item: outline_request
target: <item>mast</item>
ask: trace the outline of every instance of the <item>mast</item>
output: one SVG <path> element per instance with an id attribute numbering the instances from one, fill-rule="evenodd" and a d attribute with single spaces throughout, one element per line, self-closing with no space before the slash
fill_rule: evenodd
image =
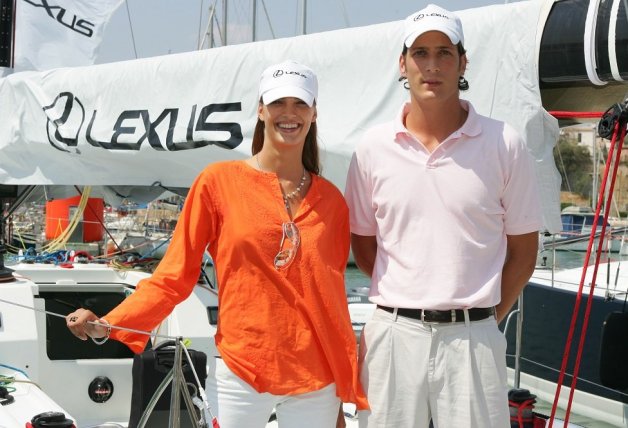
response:
<path id="1" fill-rule="evenodd" d="M 302 21 L 301 25 L 302 33 L 303 35 L 307 34 L 307 25 L 306 27 L 307 21 L 307 0 L 302 0 Z"/>
<path id="2" fill-rule="evenodd" d="M 222 24 L 222 46 L 227 46 L 228 43 L 227 38 L 227 33 L 228 11 L 228 0 L 223 0 L 222 3 L 223 7 Z"/>
<path id="3" fill-rule="evenodd" d="M 256 40 L 256 25 L 257 5 L 257 1 L 255 0 L 251 0 L 251 8 L 252 14 L 251 18 L 252 24 L 252 40 L 250 41 L 255 42 Z"/>
<path id="4" fill-rule="evenodd" d="M 0 67 L 13 68 L 13 45 L 15 26 L 15 0 L 0 0 Z"/>
<path id="5" fill-rule="evenodd" d="M 211 48 L 210 49 L 214 47 L 214 40 L 213 36 L 214 30 L 214 26 L 213 24 L 215 19 L 215 9 L 213 5 L 210 7 L 208 23 L 208 28 L 206 32 L 206 35 L 208 39 L 208 48 Z"/>

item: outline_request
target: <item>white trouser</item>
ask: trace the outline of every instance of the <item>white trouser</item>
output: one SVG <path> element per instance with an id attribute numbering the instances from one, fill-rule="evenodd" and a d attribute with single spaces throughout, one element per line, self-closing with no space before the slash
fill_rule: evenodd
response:
<path id="1" fill-rule="evenodd" d="M 216 358 L 215 373 L 210 372 L 206 382 L 206 390 L 211 412 L 216 417 L 221 428 L 261 428 L 265 427 L 274 408 L 276 412 L 278 425 L 282 428 L 316 428 L 335 427 L 340 405 L 340 401 L 336 394 L 336 387 L 333 383 L 317 391 L 298 395 L 284 396 L 258 392 L 237 376 L 229 369 L 221 358 Z"/>
<path id="2" fill-rule="evenodd" d="M 465 322 L 455 323 L 430 324 L 377 309 L 363 330 L 360 347 L 360 377 L 371 407 L 371 411 L 360 411 L 360 428 L 427 428 L 431 418 L 435 428 L 510 428 L 507 394 L 508 390 L 505 359 L 506 341 L 504 336 L 499 330 L 494 316 L 480 321 L 469 322 L 465 311 Z"/>

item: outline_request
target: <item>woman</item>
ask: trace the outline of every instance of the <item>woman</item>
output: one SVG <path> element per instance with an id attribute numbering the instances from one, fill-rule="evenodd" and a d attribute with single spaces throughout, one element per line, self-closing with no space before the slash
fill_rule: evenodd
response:
<path id="1" fill-rule="evenodd" d="M 252 144 L 252 157 L 246 160 L 215 163 L 203 170 L 191 187 L 167 253 L 152 277 L 139 284 L 137 291 L 101 319 L 100 323 L 151 331 L 191 292 L 197 280 L 204 250 L 208 247 L 215 263 L 219 292 L 219 322 L 215 340 L 219 354 L 215 376 L 208 377 L 207 392 L 211 407 L 222 428 L 264 427 L 274 407 L 281 427 L 330 427 L 344 423 L 339 400 L 356 403 L 360 410 L 368 406 L 357 376 L 356 345 L 348 313 L 344 288 L 344 275 L 349 249 L 348 209 L 340 192 L 328 181 L 320 177 L 316 129 L 317 78 L 311 69 L 291 60 L 267 68 L 261 75 L 257 123 Z M 66 317 L 69 329 L 80 339 L 108 337 L 124 342 L 136 353 L 146 348 L 147 336 L 86 323 L 100 319 L 90 311 L 79 309 Z"/>

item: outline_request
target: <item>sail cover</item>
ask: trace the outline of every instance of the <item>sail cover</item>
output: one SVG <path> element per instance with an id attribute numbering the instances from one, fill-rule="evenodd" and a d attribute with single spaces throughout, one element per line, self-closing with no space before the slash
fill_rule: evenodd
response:
<path id="1" fill-rule="evenodd" d="M 173 187 L 188 187 L 203 167 L 212 162 L 249 157 L 258 101 L 258 77 L 268 65 L 291 58 L 313 67 L 319 78 L 318 121 L 323 174 L 342 190 L 354 145 L 366 129 L 377 123 L 392 120 L 409 94 L 399 82 L 398 61 L 402 46 L 402 20 L 383 24 L 123 62 L 39 72 L 16 73 L 0 80 L 0 184 L 113 185 L 150 186 L 156 182 Z M 542 108 L 538 80 L 537 64 L 539 40 L 550 2 L 531 1 L 458 11 L 463 23 L 469 60 L 466 76 L 471 88 L 461 96 L 471 101 L 479 113 L 508 122 L 521 132 L 536 162 L 547 231 L 560 231 L 559 175 L 554 164 L 552 150 L 558 135 L 558 123 Z"/>

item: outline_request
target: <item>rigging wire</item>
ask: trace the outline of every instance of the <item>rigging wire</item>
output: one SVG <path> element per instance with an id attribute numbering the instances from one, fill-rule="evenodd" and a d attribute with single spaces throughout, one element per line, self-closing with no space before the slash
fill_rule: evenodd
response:
<path id="1" fill-rule="evenodd" d="M 565 176 L 565 180 L 567 188 L 567 190 L 572 194 L 572 190 L 570 186 L 570 182 L 567 178 L 567 172 L 562 156 L 562 154 L 559 148 L 557 146 L 557 151 L 559 160 L 561 165 L 561 168 Z"/>
<path id="2" fill-rule="evenodd" d="M 345 2 L 345 0 L 341 0 L 340 2 L 340 6 L 343 17 L 345 24 L 346 27 L 349 28 L 351 27 Z"/>
<path id="3" fill-rule="evenodd" d="M 170 340 L 176 340 L 179 338 L 176 336 L 172 336 L 150 332 L 142 330 L 127 328 L 114 325 L 110 325 L 111 329 L 115 329 L 144 335 L 149 336 L 154 342 L 154 338 L 160 338 Z M 60 314 L 55 312 L 37 308 L 30 306 L 10 301 L 0 298 L 0 302 L 30 310 L 52 316 L 65 319 L 67 315 Z M 106 325 L 95 321 L 87 321 L 87 323 L 92 325 L 99 326 Z"/>
<path id="4" fill-rule="evenodd" d="M 598 388 L 611 393 L 616 394 L 628 400 L 628 394 L 613 388 L 611 388 L 582 377 L 578 377 L 578 382 L 585 383 L 593 387 Z M 551 372 L 558 375 L 560 371 L 551 365 L 544 364 L 538 361 L 524 357 L 520 357 L 521 361 L 527 362 L 526 363 Z M 512 359 L 516 358 L 516 355 L 511 353 L 507 353 L 506 356 L 508 359 Z M 574 375 L 571 373 L 566 373 L 570 378 Z"/>
<path id="5" fill-rule="evenodd" d="M 125 4 L 127 12 L 127 16 L 128 18 L 131 35 L 132 43 L 135 56 L 135 59 L 139 58 L 138 57 L 134 35 L 133 28 L 128 1 L 129 0 L 125 0 Z"/>
<path id="6" fill-rule="evenodd" d="M 209 39 L 207 47 L 210 49 L 214 47 L 213 28 L 213 23 L 215 20 L 215 13 L 217 0 L 214 0 L 212 4 L 209 5 L 208 10 L 208 15 L 206 28 L 202 38 L 199 42 L 197 50 L 201 50 L 202 49 L 206 39 Z"/>
<path id="7" fill-rule="evenodd" d="M 219 20 L 215 13 L 213 14 L 213 18 L 218 30 L 218 35 L 220 39 L 221 46 L 225 46 L 225 42 L 223 38 L 223 34 Z M 212 28 L 212 32 L 213 34 L 213 30 Z"/>
<path id="8" fill-rule="evenodd" d="M 266 5 L 265 0 L 261 0 L 263 9 L 272 37 L 272 39 L 276 39 L 276 38 L 272 24 L 270 18 Z"/>

